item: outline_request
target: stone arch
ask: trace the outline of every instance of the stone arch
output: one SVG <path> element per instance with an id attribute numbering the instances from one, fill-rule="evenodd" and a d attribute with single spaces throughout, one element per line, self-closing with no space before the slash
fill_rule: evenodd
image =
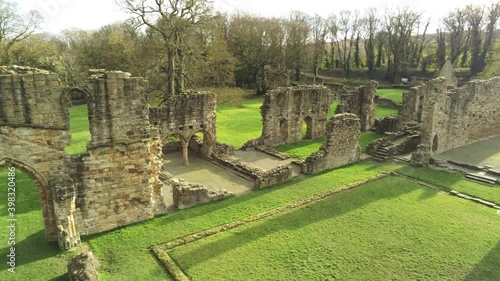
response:
<path id="1" fill-rule="evenodd" d="M 205 130 L 199 130 L 192 133 L 189 138 L 189 140 L 190 144 L 194 136 L 198 133 L 202 133 L 203 135 L 203 139 L 200 147 L 199 148 L 198 152 L 204 156 L 210 156 L 213 152 L 213 148 L 215 141 L 213 134 Z"/>
<path id="2" fill-rule="evenodd" d="M 302 133 L 303 139 L 313 139 L 313 120 L 311 116 L 306 116 L 308 117 L 304 118 L 303 123 L 305 123 L 306 127 L 304 132 L 303 128 L 304 129 L 302 125 Z"/>
<path id="3" fill-rule="evenodd" d="M 286 142 L 288 138 L 288 129 L 289 125 L 288 124 L 288 120 L 286 119 L 281 119 L 280 123 L 279 124 L 279 130 L 282 141 L 286 143 Z"/>
<path id="4" fill-rule="evenodd" d="M 432 142 L 432 152 L 435 153 L 438 151 L 439 147 L 439 140 L 437 135 L 435 135 Z"/>
<path id="5" fill-rule="evenodd" d="M 8 158 L 2 158 L 0 161 L 0 170 L 10 165 L 14 165 L 13 166 L 29 175 L 31 179 L 35 181 L 38 191 L 41 204 L 43 218 L 45 230 L 45 235 L 47 240 L 53 242 L 58 242 L 58 230 L 56 224 L 55 215 L 51 197 L 49 191 L 49 185 L 47 179 L 35 169 L 29 165 L 20 161 L 14 159 Z"/>

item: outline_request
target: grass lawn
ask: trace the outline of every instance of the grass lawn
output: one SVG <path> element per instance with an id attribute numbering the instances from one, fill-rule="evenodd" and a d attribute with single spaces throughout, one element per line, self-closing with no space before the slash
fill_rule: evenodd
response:
<path id="1" fill-rule="evenodd" d="M 378 89 L 377 91 L 377 95 L 383 98 L 389 99 L 392 100 L 397 103 L 400 104 L 402 103 L 402 97 L 404 90 L 400 89 Z"/>
<path id="2" fill-rule="evenodd" d="M 324 142 L 324 137 L 313 140 L 305 140 L 294 143 L 280 145 L 274 148 L 278 151 L 289 154 L 290 156 L 301 159 L 305 159 L 311 154 L 319 150 L 319 149 Z M 367 144 L 381 137 L 381 135 L 370 132 L 362 132 L 359 141 L 361 147 L 363 152 L 365 152 Z"/>
<path id="3" fill-rule="evenodd" d="M 375 114 L 377 119 L 380 118 L 382 118 L 390 115 L 395 116 L 399 115 L 398 114 L 398 110 L 393 108 L 385 107 L 379 105 L 375 105 Z"/>
<path id="4" fill-rule="evenodd" d="M 9 233 L 7 218 L 7 178 L 8 170 L 6 168 L 0 171 L 0 184 L 3 186 L 0 189 L 0 220 L 3 224 L 0 228 L 0 265 L 0 280 L 66 280 L 66 265 L 69 258 L 75 255 L 74 251 L 62 252 L 60 251 L 57 243 L 53 243 L 47 242 L 45 238 L 43 220 L 38 190 L 34 181 L 30 179 L 28 175 L 18 170 L 16 172 L 16 227 L 16 273 L 13 274 L 7 271 L 7 258 L 9 246 L 7 244 Z"/>
<path id="5" fill-rule="evenodd" d="M 289 212 L 233 230 L 215 235 L 175 249 L 171 253 L 173 258 L 193 280 L 410 280 L 493 280 L 500 275 L 498 264 L 500 257 L 500 218 L 494 210 L 428 189 L 400 178 L 387 178 Z"/>
<path id="6" fill-rule="evenodd" d="M 88 106 L 76 106 L 69 109 L 70 117 L 70 122 L 71 136 L 72 140 L 71 145 L 65 148 L 65 152 L 70 155 L 74 155 L 79 154 L 86 151 L 86 145 L 91 139 L 89 128 L 88 113 Z"/>

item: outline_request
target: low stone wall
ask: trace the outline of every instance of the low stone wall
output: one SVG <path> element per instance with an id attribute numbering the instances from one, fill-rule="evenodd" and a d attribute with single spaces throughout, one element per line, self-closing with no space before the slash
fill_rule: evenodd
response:
<path id="1" fill-rule="evenodd" d="M 255 183 L 254 188 L 258 189 L 285 182 L 292 178 L 293 171 L 291 165 L 282 166 L 281 165 L 271 170 L 266 171 L 249 163 L 245 162 L 240 159 L 233 156 L 227 155 L 223 155 L 221 156 L 215 156 L 214 158 L 216 162 L 227 168 L 235 171 L 242 174 L 247 177 L 253 179 Z"/>
<path id="2" fill-rule="evenodd" d="M 235 151 L 235 148 L 232 146 L 224 143 L 216 142 L 214 146 L 214 154 L 221 155 L 234 155 Z"/>
<path id="3" fill-rule="evenodd" d="M 377 95 L 375 97 L 375 104 L 377 104 L 381 106 L 395 109 L 399 110 L 401 106 L 401 105 L 390 99 L 383 98 Z"/>
<path id="4" fill-rule="evenodd" d="M 361 150 L 358 142 L 360 134 L 360 120 L 356 115 L 348 113 L 338 114 L 331 118 L 327 124 L 327 130 L 325 142 L 318 151 L 307 157 L 302 166 L 302 172 L 308 174 L 312 174 L 342 166 L 355 162 L 360 158 Z"/>
<path id="5" fill-rule="evenodd" d="M 379 134 L 384 134 L 388 132 L 394 132 L 398 131 L 399 121 L 399 119 L 395 116 L 387 116 L 383 118 L 376 119 L 375 124 L 375 132 Z"/>
<path id="6" fill-rule="evenodd" d="M 76 256 L 70 260 L 67 266 L 69 278 L 70 281 L 97 281 L 99 280 L 96 269 L 96 260 L 92 252 L 85 252 L 87 253 L 82 253 Z"/>
<path id="7" fill-rule="evenodd" d="M 217 201 L 220 201 L 230 197 L 234 196 L 234 194 L 226 190 L 222 189 L 214 190 L 210 190 L 203 185 L 202 184 L 190 183 L 183 180 L 174 178 L 173 175 L 163 172 L 160 176 L 161 180 L 167 183 L 172 186 L 173 190 L 173 198 L 174 206 L 179 209 L 183 209 L 190 208 L 195 206 Z"/>

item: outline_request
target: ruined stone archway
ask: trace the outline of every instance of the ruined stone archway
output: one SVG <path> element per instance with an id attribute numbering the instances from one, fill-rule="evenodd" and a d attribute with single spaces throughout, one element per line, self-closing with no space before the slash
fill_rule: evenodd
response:
<path id="1" fill-rule="evenodd" d="M 303 132 L 302 130 L 303 139 L 306 139 L 311 140 L 313 137 L 313 121 L 312 117 L 308 116 L 304 119 L 304 121 L 303 122 L 306 127 L 305 129 L 303 125 L 302 128 Z"/>
<path id="2" fill-rule="evenodd" d="M 47 179 L 35 169 L 29 165 L 19 161 L 9 158 L 0 159 L 0 170 L 2 170 L 10 165 L 14 166 L 16 169 L 20 170 L 29 175 L 30 178 L 36 183 L 41 204 L 41 208 L 43 219 L 45 231 L 45 236 L 48 241 L 54 242 L 58 242 L 58 233 L 54 211 L 50 196 L 48 187 L 49 185 Z"/>
<path id="3" fill-rule="evenodd" d="M 194 150 L 200 154 L 204 156 L 210 157 L 212 155 L 214 146 L 215 140 L 214 136 L 209 132 L 205 130 L 197 130 L 199 131 L 193 133 L 189 138 L 189 147 Z M 202 139 L 201 139 L 196 135 L 200 133 L 202 133 L 203 137 Z"/>

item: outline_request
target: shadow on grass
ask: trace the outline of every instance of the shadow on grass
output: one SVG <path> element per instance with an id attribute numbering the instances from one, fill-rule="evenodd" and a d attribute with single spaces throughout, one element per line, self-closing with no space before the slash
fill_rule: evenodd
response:
<path id="1" fill-rule="evenodd" d="M 27 265 L 34 262 L 57 256 L 61 252 L 57 244 L 52 242 L 47 241 L 45 237 L 44 230 L 42 229 L 20 241 L 16 241 L 16 266 L 18 267 L 23 265 Z M 0 257 L 6 257 L 10 252 L 10 246 L 0 249 Z"/>
<path id="2" fill-rule="evenodd" d="M 176 260 L 189 260 L 189 266 L 191 267 L 211 259 L 215 259 L 219 256 L 227 252 L 231 251 L 251 242 L 262 238 L 272 233 L 297 229 L 322 221 L 331 219 L 345 214 L 379 200 L 385 200 L 398 197 L 402 195 L 420 189 L 415 187 L 405 187 L 397 185 L 403 180 L 395 178 L 388 178 L 379 181 L 389 187 L 383 190 L 373 187 L 361 186 L 356 189 L 345 192 L 342 197 L 335 201 L 336 204 L 332 204 L 331 200 L 323 200 L 296 210 L 274 217 L 250 227 L 246 227 L 235 235 L 231 235 L 216 241 L 205 244 L 183 254 L 176 256 Z"/>
<path id="3" fill-rule="evenodd" d="M 466 281 L 489 280 L 500 280 L 500 268 L 499 264 L 500 258 L 500 241 L 496 245 L 483 259 L 469 274 L 464 280 Z"/>

